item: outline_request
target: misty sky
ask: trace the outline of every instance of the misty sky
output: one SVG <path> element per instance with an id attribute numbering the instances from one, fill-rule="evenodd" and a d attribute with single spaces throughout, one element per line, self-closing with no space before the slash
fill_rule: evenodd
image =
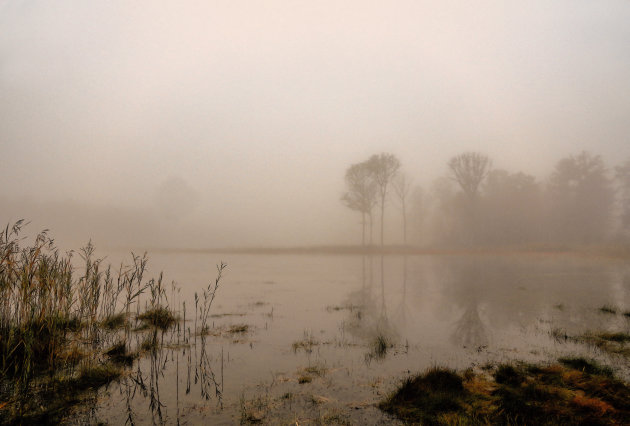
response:
<path id="1" fill-rule="evenodd" d="M 114 206 L 161 217 L 161 227 L 183 233 L 202 228 L 202 234 L 187 236 L 197 245 L 336 243 L 358 235 L 357 218 L 340 204 L 345 168 L 383 150 L 398 155 L 406 171 L 424 185 L 445 172 L 448 158 L 463 151 L 480 150 L 492 157 L 494 166 L 546 176 L 560 157 L 586 150 L 602 155 L 610 166 L 630 158 L 630 0 L 502 1 L 312 1 L 0 1 L 0 196 Z M 0 226 L 20 214 L 0 204 Z M 181 241 L 159 241 L 160 245 L 182 245 Z"/>

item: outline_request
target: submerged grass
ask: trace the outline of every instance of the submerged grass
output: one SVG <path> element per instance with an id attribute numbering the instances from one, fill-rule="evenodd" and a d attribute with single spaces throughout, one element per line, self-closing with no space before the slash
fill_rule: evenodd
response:
<path id="1" fill-rule="evenodd" d="M 111 330 L 115 330 L 124 328 L 127 324 L 127 319 L 125 313 L 121 313 L 110 315 L 105 318 L 101 321 L 101 326 L 106 329 Z"/>
<path id="2" fill-rule="evenodd" d="M 385 359 L 390 348 L 395 347 L 391 340 L 381 333 L 378 333 L 373 339 L 370 344 L 370 348 L 369 352 L 365 356 L 365 361 L 369 363 L 370 362 L 375 359 L 377 360 L 381 360 Z"/>
<path id="3" fill-rule="evenodd" d="M 104 353 L 111 360 L 116 363 L 121 364 L 131 364 L 138 356 L 137 352 L 129 353 L 127 350 L 127 345 L 125 341 L 119 341 L 106 350 Z"/>
<path id="4" fill-rule="evenodd" d="M 303 350 L 308 353 L 312 352 L 314 346 L 320 345 L 320 342 L 315 339 L 312 332 L 309 330 L 305 330 L 303 333 L 303 339 L 299 340 L 292 343 L 292 348 L 294 352 L 298 352 L 299 350 Z"/>
<path id="5" fill-rule="evenodd" d="M 576 357 L 560 359 L 558 364 L 549 365 L 513 364 L 501 364 L 495 368 L 491 377 L 484 373 L 475 374 L 470 371 L 463 375 L 446 368 L 435 367 L 422 374 L 406 379 L 396 391 L 379 404 L 379 408 L 396 416 L 405 422 L 428 424 L 624 424 L 630 416 L 630 387 L 613 376 L 611 370 L 591 360 Z"/>
<path id="6" fill-rule="evenodd" d="M 600 307 L 599 310 L 601 313 L 612 314 L 616 314 L 617 312 L 617 308 L 611 305 L 607 304 Z"/>
<path id="7" fill-rule="evenodd" d="M 246 333 L 249 329 L 249 325 L 245 324 L 235 324 L 237 325 L 233 325 L 228 329 L 228 333 L 233 334 L 242 333 Z"/>
<path id="8" fill-rule="evenodd" d="M 90 366 L 85 366 L 80 369 L 78 377 L 75 379 L 71 380 L 69 384 L 76 389 L 98 388 L 116 379 L 121 376 L 123 371 L 121 368 L 110 363 L 103 364 L 99 364 Z"/>

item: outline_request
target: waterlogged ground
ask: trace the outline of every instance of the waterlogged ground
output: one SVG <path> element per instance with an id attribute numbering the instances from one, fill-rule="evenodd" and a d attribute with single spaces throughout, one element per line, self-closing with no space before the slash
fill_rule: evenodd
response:
<path id="1" fill-rule="evenodd" d="M 176 279 L 179 289 L 167 292 L 171 303 L 183 318 L 186 305 L 186 322 L 161 336 L 161 347 L 132 364 L 121 380 L 100 390 L 94 407 L 81 407 L 68 422 L 104 422 L 112 424 L 227 424 L 242 423 L 301 424 L 392 424 L 395 420 L 374 406 L 394 389 L 403 377 L 435 365 L 463 369 L 512 360 L 551 362 L 561 356 L 582 355 L 613 367 L 618 377 L 630 379 L 630 365 L 627 357 L 606 353 L 594 346 L 567 338 L 591 331 L 630 332 L 630 318 L 622 314 L 630 310 L 630 268 L 626 262 L 559 255 L 461 256 L 399 256 L 158 254 L 150 254 L 151 271 L 165 270 L 167 279 Z M 209 317 L 210 334 L 204 338 L 195 335 L 195 297 L 216 275 L 215 265 L 222 260 L 228 264 Z"/>

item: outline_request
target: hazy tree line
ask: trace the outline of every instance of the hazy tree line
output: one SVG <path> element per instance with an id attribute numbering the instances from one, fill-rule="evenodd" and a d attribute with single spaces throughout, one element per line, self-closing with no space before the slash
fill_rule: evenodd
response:
<path id="1" fill-rule="evenodd" d="M 402 239 L 387 241 L 429 245 L 466 246 L 517 246 L 543 244 L 570 244 L 579 245 L 630 240 L 630 160 L 610 169 L 600 156 L 584 152 L 558 160 L 548 177 L 541 179 L 525 172 L 514 172 L 494 167 L 491 158 L 481 153 L 466 152 L 451 158 L 445 165 L 445 175 L 438 178 L 426 189 L 414 184 L 408 174 L 402 171 L 401 164 L 394 154 L 382 153 L 350 166 L 345 173 L 346 190 L 341 198 L 345 205 L 359 214 L 363 246 L 375 244 L 375 221 L 378 226 L 378 243 L 383 245 L 387 234 L 386 225 L 400 224 Z M 388 204 L 397 206 L 394 213 L 389 213 Z"/>

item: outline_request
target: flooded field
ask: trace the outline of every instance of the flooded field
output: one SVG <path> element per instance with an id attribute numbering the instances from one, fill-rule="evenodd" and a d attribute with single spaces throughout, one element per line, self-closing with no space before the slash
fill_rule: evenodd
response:
<path id="1" fill-rule="evenodd" d="M 249 423 L 312 424 L 375 424 L 396 422 L 374 406 L 399 384 L 402 378 L 435 365 L 461 369 L 514 360 L 548 362 L 563 356 L 583 355 L 613 367 L 617 375 L 627 380 L 630 375 L 628 359 L 569 337 L 592 332 L 629 332 L 630 320 L 626 314 L 630 306 L 630 269 L 625 262 L 545 255 L 501 256 L 376 256 L 163 254 L 151 255 L 151 268 L 168 272 L 167 278 L 176 278 L 178 288 L 168 293 L 171 306 L 179 307 L 181 318 L 186 304 L 186 321 L 160 335 L 158 347 L 134 363 L 120 380 L 100 389 L 93 409 L 85 407 L 78 411 L 71 421 L 144 424 Z M 195 297 L 214 278 L 216 264 L 222 260 L 228 263 L 208 319 L 209 333 L 205 336 L 195 335 Z"/>

